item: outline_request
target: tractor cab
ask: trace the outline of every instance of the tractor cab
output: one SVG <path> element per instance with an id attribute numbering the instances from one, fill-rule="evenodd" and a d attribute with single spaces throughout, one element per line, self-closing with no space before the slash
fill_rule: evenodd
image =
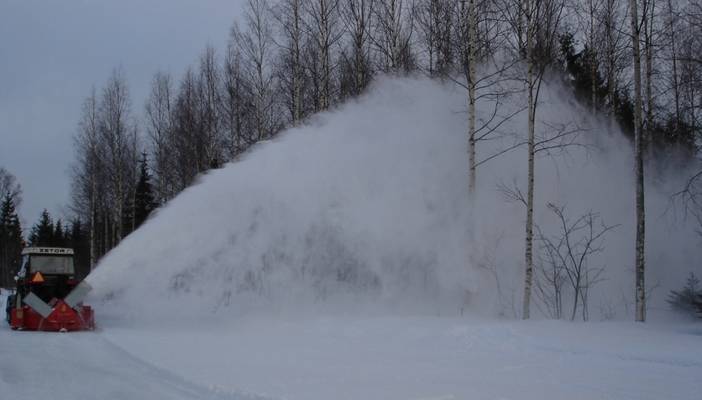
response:
<path id="1" fill-rule="evenodd" d="M 22 262 L 20 270 L 15 278 L 17 284 L 15 293 L 8 298 L 7 309 L 7 319 L 13 329 L 63 331 L 93 329 L 93 312 L 91 308 L 82 304 L 82 299 L 90 289 L 89 284 L 75 280 L 74 253 L 73 249 L 48 247 L 27 247 L 22 252 Z"/>
<path id="2" fill-rule="evenodd" d="M 49 303 L 54 298 L 63 298 L 67 296 L 71 289 L 77 285 L 73 261 L 74 254 L 73 249 L 33 247 L 24 249 L 22 256 L 22 265 L 17 276 L 17 282 L 18 292 L 25 296 L 29 290 L 45 302 Z"/>

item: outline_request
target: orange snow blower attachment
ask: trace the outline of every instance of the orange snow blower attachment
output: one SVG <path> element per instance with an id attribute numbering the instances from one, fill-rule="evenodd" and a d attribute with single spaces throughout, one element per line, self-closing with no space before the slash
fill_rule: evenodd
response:
<path id="1" fill-rule="evenodd" d="M 82 304 L 83 299 L 92 288 L 85 282 L 79 282 L 74 279 L 73 250 L 62 248 L 30 247 L 23 250 L 22 266 L 16 278 L 17 288 L 14 294 L 9 296 L 6 310 L 7 314 L 7 319 L 12 329 L 19 330 L 46 331 L 69 331 L 90 330 L 94 329 L 94 313 L 91 307 Z"/>

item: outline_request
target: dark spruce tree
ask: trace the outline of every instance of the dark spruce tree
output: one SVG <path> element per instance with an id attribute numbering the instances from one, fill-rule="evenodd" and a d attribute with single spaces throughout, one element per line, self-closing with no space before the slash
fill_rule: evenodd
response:
<path id="1" fill-rule="evenodd" d="M 39 220 L 32 228 L 29 239 L 31 246 L 45 246 L 49 247 L 54 245 L 54 237 L 55 231 L 54 224 L 48 211 L 45 209 L 42 213 Z"/>
<path id="2" fill-rule="evenodd" d="M 686 285 L 679 291 L 672 290 L 669 294 L 667 301 L 671 306 L 673 310 L 686 314 L 702 317 L 702 288 L 700 288 L 700 280 L 691 272 L 686 281 Z"/>
<path id="3" fill-rule="evenodd" d="M 123 237 L 125 237 L 131 233 L 135 229 L 134 210 L 134 195 L 127 195 L 125 199 L 123 206 L 122 231 Z"/>
<path id="4" fill-rule="evenodd" d="M 67 247 L 67 239 L 61 219 L 58 219 L 54 225 L 54 230 L 53 237 L 51 241 L 51 246 L 56 247 Z"/>
<path id="5" fill-rule="evenodd" d="M 570 85 L 577 99 L 583 104 L 592 106 L 592 69 L 596 70 L 594 84 L 597 99 L 601 99 L 600 104 L 596 104 L 597 110 L 608 111 L 616 119 L 625 134 L 633 141 L 634 125 L 634 104 L 625 88 L 616 88 L 612 100 L 613 104 L 606 104 L 607 87 L 606 83 L 601 77 L 600 66 L 591 64 L 597 57 L 592 57 L 591 50 L 586 46 L 578 52 L 575 47 L 575 39 L 572 33 L 568 32 L 560 36 L 560 57 Z M 652 134 L 648 145 L 656 161 L 679 161 L 682 156 L 684 162 L 689 161 L 696 153 L 697 149 L 695 128 L 684 121 L 676 121 L 675 115 L 663 115 L 655 120 L 652 127 L 646 127 Z"/>
<path id="6" fill-rule="evenodd" d="M 151 181 L 146 154 L 144 152 L 140 165 L 140 174 L 135 193 L 134 202 L 134 229 L 138 228 L 148 217 L 155 208 L 156 204 L 155 203 Z"/>
<path id="7" fill-rule="evenodd" d="M 75 265 L 76 276 L 78 279 L 82 279 L 90 273 L 90 250 L 89 233 L 86 227 L 78 217 L 70 222 L 70 229 L 67 233 L 68 246 L 74 249 L 75 255 L 74 261 Z"/>
<path id="8" fill-rule="evenodd" d="M 560 55 L 562 64 L 569 79 L 569 83 L 577 99 L 584 105 L 592 106 L 592 80 L 591 71 L 593 58 L 587 45 L 577 53 L 575 46 L 575 39 L 573 33 L 567 32 L 560 36 Z M 606 98 L 607 90 L 606 82 L 601 77 L 599 65 L 595 65 L 596 76 L 595 89 L 597 99 L 602 99 L 600 104 L 595 105 L 598 110 L 610 112 L 619 124 L 623 131 L 629 138 L 633 138 L 634 126 L 634 120 L 633 105 L 625 91 L 617 89 L 614 94 L 613 104 L 606 104 L 604 100 Z"/>
<path id="9" fill-rule="evenodd" d="M 43 247 L 57 247 L 72 248 L 75 254 L 74 258 L 76 277 L 82 280 L 90 271 L 90 248 L 88 228 L 77 218 L 65 224 L 60 218 L 54 223 L 48 211 L 44 210 L 41 215 L 39 220 L 33 227 L 30 234 L 29 241 L 32 246 Z"/>
<path id="10" fill-rule="evenodd" d="M 18 215 L 16 211 L 13 197 L 7 193 L 2 200 L 0 207 L 0 287 L 8 287 L 12 285 L 13 281 L 13 277 L 17 272 L 19 268 L 21 260 L 21 253 L 23 246 L 22 230 Z"/>

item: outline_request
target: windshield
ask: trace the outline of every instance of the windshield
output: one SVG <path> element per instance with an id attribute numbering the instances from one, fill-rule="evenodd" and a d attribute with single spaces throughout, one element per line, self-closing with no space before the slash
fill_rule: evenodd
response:
<path id="1" fill-rule="evenodd" d="M 66 274 L 70 275 L 74 274 L 73 258 L 69 256 L 31 256 L 31 272 L 41 272 L 47 274 Z"/>

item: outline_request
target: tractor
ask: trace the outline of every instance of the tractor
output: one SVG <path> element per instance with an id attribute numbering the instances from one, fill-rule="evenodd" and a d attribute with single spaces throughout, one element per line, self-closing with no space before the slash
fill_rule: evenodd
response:
<path id="1" fill-rule="evenodd" d="M 50 331 L 68 332 L 67 331 L 94 330 L 94 313 L 91 307 L 81 303 L 91 288 L 89 284 L 75 279 L 74 258 L 74 249 L 49 247 L 28 247 L 23 249 L 21 267 L 16 277 L 16 291 L 8 297 L 6 308 L 7 320 L 13 330 Z"/>

